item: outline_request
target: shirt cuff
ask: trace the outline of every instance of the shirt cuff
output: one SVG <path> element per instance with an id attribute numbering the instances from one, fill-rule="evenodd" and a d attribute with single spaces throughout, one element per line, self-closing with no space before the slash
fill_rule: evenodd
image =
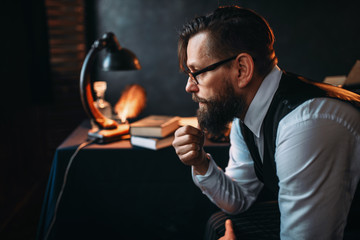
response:
<path id="1" fill-rule="evenodd" d="M 213 178 L 216 172 L 216 169 L 218 169 L 218 167 L 217 165 L 210 154 L 207 154 L 207 158 L 209 159 L 209 166 L 207 172 L 206 171 L 205 175 L 196 175 L 194 172 L 193 166 L 191 169 L 192 169 L 192 177 L 195 184 L 200 187 L 202 185 L 207 185 L 211 182 L 212 182 L 212 178 Z M 216 179 L 213 179 L 215 181 L 216 183 Z M 210 185 L 212 185 L 211 183 Z"/>

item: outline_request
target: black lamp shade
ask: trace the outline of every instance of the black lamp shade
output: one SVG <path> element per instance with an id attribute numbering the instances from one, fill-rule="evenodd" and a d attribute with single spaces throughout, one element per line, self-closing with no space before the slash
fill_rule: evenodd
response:
<path id="1" fill-rule="evenodd" d="M 108 49 L 105 57 L 103 61 L 102 69 L 105 71 L 130 70 L 137 70 L 141 68 L 140 64 L 137 58 L 134 53 L 129 50 L 125 48 L 120 48 L 122 49 Z"/>
<path id="2" fill-rule="evenodd" d="M 99 39 L 94 42 L 84 61 L 80 75 L 80 88 L 81 100 L 84 108 L 90 119 L 92 119 L 99 128 L 99 130 L 110 130 L 111 133 L 107 132 L 106 135 L 100 135 L 104 138 L 113 139 L 129 131 L 129 126 L 125 127 L 117 123 L 115 120 L 106 117 L 94 106 L 93 92 L 90 75 L 91 69 L 95 59 L 96 53 L 97 53 L 104 49 L 106 50 L 106 55 L 103 61 L 103 69 L 107 71 L 120 70 L 137 70 L 141 68 L 138 60 L 134 53 L 127 49 L 121 47 L 116 37 L 112 32 L 106 33 Z"/>

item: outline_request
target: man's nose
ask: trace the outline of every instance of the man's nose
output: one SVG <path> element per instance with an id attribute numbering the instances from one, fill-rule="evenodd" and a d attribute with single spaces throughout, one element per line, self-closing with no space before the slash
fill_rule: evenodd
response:
<path id="1" fill-rule="evenodd" d="M 185 90 L 187 91 L 185 92 L 191 93 L 198 92 L 199 90 L 198 86 L 195 83 L 191 78 L 192 77 L 188 77 L 188 79 Z"/>

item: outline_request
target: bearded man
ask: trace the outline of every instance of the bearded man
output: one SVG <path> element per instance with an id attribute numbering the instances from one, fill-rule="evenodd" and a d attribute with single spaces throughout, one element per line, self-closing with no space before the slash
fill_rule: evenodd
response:
<path id="1" fill-rule="evenodd" d="M 198 17 L 185 24 L 180 34 L 178 49 L 180 67 L 188 76 L 186 91 L 192 94 L 193 100 L 199 103 L 198 118 L 200 129 L 189 126 L 184 126 L 176 131 L 173 146 L 181 161 L 192 168 L 193 180 L 206 196 L 223 211 L 212 219 L 213 225 L 207 232 L 206 239 L 217 239 L 223 235 L 225 218 L 233 218 L 235 236 L 242 239 L 342 239 L 347 222 L 347 218 L 360 176 L 360 96 L 340 88 L 311 81 L 297 75 L 286 72 L 278 67 L 274 47 L 274 35 L 266 20 L 252 10 L 232 6 L 219 8 L 207 15 Z M 203 146 L 205 132 L 215 135 L 222 133 L 231 122 L 229 161 L 225 171 L 219 169 L 210 154 L 205 152 Z M 254 204 L 264 186 L 274 194 L 276 202 L 271 205 L 260 206 L 257 213 Z M 256 219 L 255 213 L 261 214 Z"/>

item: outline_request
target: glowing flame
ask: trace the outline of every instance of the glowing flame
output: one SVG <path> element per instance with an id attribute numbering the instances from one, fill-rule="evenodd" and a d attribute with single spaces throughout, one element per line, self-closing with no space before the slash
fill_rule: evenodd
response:
<path id="1" fill-rule="evenodd" d="M 122 122 L 126 122 L 127 119 L 136 117 L 144 108 L 146 104 L 146 92 L 144 88 L 139 85 L 135 84 L 131 84 L 133 85 L 128 85 L 124 90 L 120 98 L 116 104 L 115 105 L 114 110 L 115 112 L 118 116 L 121 121 Z"/>

